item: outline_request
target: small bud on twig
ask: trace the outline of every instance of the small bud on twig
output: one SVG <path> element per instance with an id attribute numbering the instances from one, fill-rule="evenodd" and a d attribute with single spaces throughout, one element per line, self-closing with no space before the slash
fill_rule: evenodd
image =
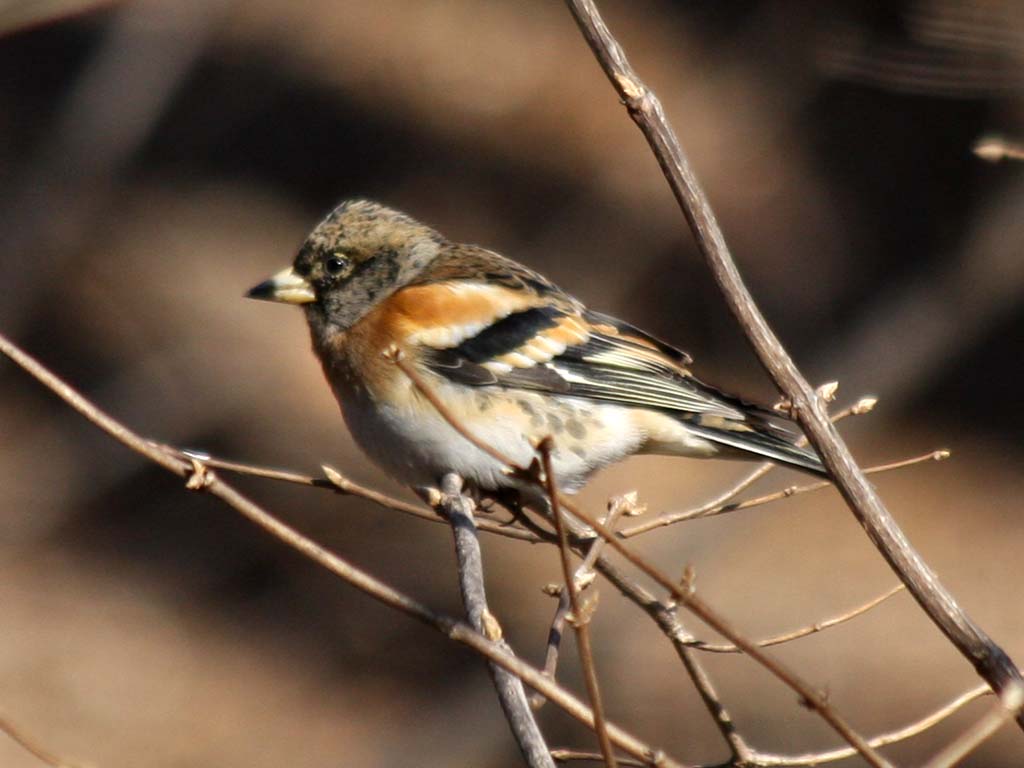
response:
<path id="1" fill-rule="evenodd" d="M 867 396 L 862 398 L 855 404 L 851 410 L 851 413 L 855 415 L 863 415 L 868 413 L 874 409 L 878 401 L 878 398 L 874 396 Z"/>
<path id="2" fill-rule="evenodd" d="M 830 403 L 834 401 L 839 388 L 839 384 L 837 380 L 836 381 L 828 382 L 817 388 L 817 393 L 822 400 L 826 403 Z"/>
<path id="3" fill-rule="evenodd" d="M 996 163 L 1006 160 L 1024 160 L 1024 147 L 1020 144 L 998 136 L 987 136 L 980 139 L 972 146 L 972 151 L 978 158 L 990 163 Z"/>
<path id="4" fill-rule="evenodd" d="M 542 593 L 548 596 L 557 598 L 561 596 L 564 588 L 563 585 L 554 583 L 548 583 L 543 585 L 541 589 Z"/>

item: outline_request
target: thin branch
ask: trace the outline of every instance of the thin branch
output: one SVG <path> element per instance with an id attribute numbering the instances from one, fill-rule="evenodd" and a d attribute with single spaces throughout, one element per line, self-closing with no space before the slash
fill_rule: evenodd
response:
<path id="1" fill-rule="evenodd" d="M 834 487 L 831 481 L 824 480 L 801 485 L 795 485 L 738 502 L 722 504 L 715 506 L 704 505 L 692 509 L 675 512 L 669 512 L 620 531 L 618 535 L 628 538 L 662 527 L 691 520 L 712 517 L 722 514 L 744 510 L 801 495 Z M 870 467 L 864 470 L 864 474 L 877 474 L 896 470 L 923 463 L 943 461 L 951 457 L 951 452 L 947 449 L 940 449 L 921 455 Z"/>
<path id="2" fill-rule="evenodd" d="M 52 768 L 78 768 L 78 765 L 55 755 L 47 749 L 43 747 L 33 738 L 27 735 L 23 730 L 16 726 L 7 718 L 0 716 L 0 730 L 26 751 L 31 754 L 39 760 Z"/>
<path id="3" fill-rule="evenodd" d="M 642 82 L 629 63 L 621 46 L 610 33 L 592 0 L 566 0 L 578 26 L 629 113 L 644 134 L 695 237 L 699 247 L 729 307 L 745 333 L 759 359 L 786 400 L 792 404 L 792 412 L 813 445 L 850 508 L 883 556 L 930 618 L 995 691 L 1000 692 L 1012 681 L 1022 682 L 1021 673 L 1006 653 L 967 615 L 907 539 L 856 462 L 829 418 L 824 404 L 804 378 L 757 307 L 738 270 L 709 203 L 655 94 Z M 1024 716 L 1018 715 L 1017 722 L 1024 729 Z"/>
<path id="4" fill-rule="evenodd" d="M 905 589 L 904 584 L 898 584 L 890 590 L 855 608 L 841 614 L 819 622 L 761 640 L 755 641 L 755 645 L 762 648 L 782 644 L 814 634 L 851 620 L 866 613 Z M 697 650 L 714 653 L 739 653 L 743 652 L 736 645 L 728 644 L 713 644 L 695 640 L 687 644 Z"/>
<path id="5" fill-rule="evenodd" d="M 868 740 L 871 746 L 877 748 L 901 742 L 918 735 L 946 720 L 969 703 L 993 692 L 987 684 L 979 684 L 923 718 L 896 730 L 881 734 Z M 832 750 L 794 755 L 786 755 L 756 752 L 753 757 L 754 763 L 765 768 L 810 766 L 847 759 L 858 754 L 850 746 Z"/>
<path id="6" fill-rule="evenodd" d="M 826 695 L 818 691 L 794 672 L 762 651 L 721 616 L 697 595 L 690 578 L 685 578 L 681 585 L 674 582 L 645 559 L 631 550 L 611 531 L 594 518 L 578 509 L 571 509 L 574 515 L 597 532 L 618 553 L 668 591 L 676 599 L 705 623 L 730 640 L 749 656 L 800 695 L 802 704 L 816 712 L 872 765 L 878 768 L 888 768 L 892 765 L 871 747 L 864 738 L 847 723 L 830 704 Z"/>
<path id="7" fill-rule="evenodd" d="M 598 538 L 590 543 L 583 564 L 590 564 L 619 591 L 622 596 L 634 604 L 647 614 L 672 645 L 717 728 L 728 745 L 732 754 L 732 764 L 741 765 L 751 764 L 751 756 L 754 752 L 737 730 L 731 715 L 721 699 L 695 651 L 686 645 L 693 638 L 680 623 L 674 605 L 658 599 L 634 579 L 627 576 L 607 558 L 595 552 L 595 548 L 603 547 L 604 539 Z M 609 526 L 614 524 L 617 504 L 613 502 L 609 516 L 604 523 Z M 635 503 L 628 495 L 617 501 L 624 501 L 622 512 L 626 512 L 629 505 Z M 581 554 L 587 543 L 577 543 L 574 548 Z M 551 541 L 552 537 L 544 531 L 544 541 Z"/>
<path id="8" fill-rule="evenodd" d="M 738 731 L 730 713 L 722 701 L 695 651 L 686 644 L 693 639 L 680 622 L 674 605 L 658 599 L 634 579 L 628 577 L 606 557 L 601 556 L 595 563 L 595 568 L 625 597 L 646 613 L 671 643 L 717 728 L 730 748 L 735 763 L 742 765 L 749 762 L 753 751 Z"/>
<path id="9" fill-rule="evenodd" d="M 460 589 L 469 622 L 472 627 L 511 655 L 513 651 L 503 639 L 500 626 L 490 611 L 487 603 L 481 552 L 474 519 L 472 499 L 462 493 L 463 479 L 451 472 L 442 478 L 439 508 L 450 524 L 454 540 Z M 516 676 L 493 663 L 489 663 L 488 668 L 507 721 L 527 765 L 531 768 L 554 768 L 554 763 L 530 707 L 522 681 Z M 607 738 L 603 717 L 595 708 L 595 722 Z"/>
<path id="10" fill-rule="evenodd" d="M 919 720 L 900 729 L 876 736 L 869 740 L 871 746 L 877 748 L 901 742 L 924 732 L 944 721 L 969 703 L 993 692 L 987 685 L 982 684 L 966 692 L 934 712 Z M 845 747 L 840 749 L 792 755 L 785 755 L 761 752 L 751 752 L 745 760 L 733 763 L 761 768 L 799 768 L 844 760 L 857 755 L 856 749 Z M 603 757 L 597 753 L 569 749 L 557 748 L 552 750 L 552 756 L 559 762 L 578 761 L 600 761 Z M 622 759 L 621 764 L 625 766 L 642 766 L 646 763 Z M 1004 706 L 1000 704 L 997 711 L 1002 711 L 1001 723 L 1011 719 L 1013 715 L 1006 715 Z M 710 766 L 707 768 L 724 768 L 721 766 Z"/>
<path id="11" fill-rule="evenodd" d="M 569 619 L 576 633 L 578 650 L 585 683 L 594 714 L 595 728 L 602 754 L 607 768 L 617 768 L 617 761 L 605 727 L 603 702 L 597 677 L 589 629 L 589 622 L 596 604 L 597 595 L 593 593 L 585 605 L 580 599 L 578 586 L 574 578 L 567 527 L 559 501 L 551 456 L 552 442 L 550 438 L 544 438 L 538 447 L 541 459 L 552 519 L 559 539 L 559 552 L 565 587 L 572 613 Z"/>
<path id="12" fill-rule="evenodd" d="M 1024 703 L 1024 686 L 1012 683 L 1004 689 L 995 705 L 983 717 L 925 764 L 922 768 L 951 768 L 992 735 L 1002 726 L 1016 717 Z"/>
<path id="13" fill-rule="evenodd" d="M 353 481 L 333 467 L 322 465 L 323 478 L 293 471 L 216 458 L 202 451 L 183 449 L 155 441 L 149 441 L 153 445 L 178 457 L 184 461 L 197 460 L 207 467 L 224 470 L 236 474 L 261 478 L 328 490 L 341 494 L 360 497 L 382 507 L 434 523 L 446 523 L 433 510 L 386 494 Z M 542 540 L 530 532 L 490 520 L 478 520 L 477 529 L 511 538 L 536 543 Z"/>
<path id="14" fill-rule="evenodd" d="M 568 592 L 563 588 L 558 588 L 558 603 L 549 629 L 544 668 L 545 673 L 554 679 L 556 676 L 560 645 L 563 634 L 565 622 L 570 609 Z M 594 567 L 604 548 L 604 539 L 597 538 L 590 543 L 583 560 L 573 575 L 573 581 L 582 591 L 589 587 L 594 574 Z M 639 508 L 635 492 L 612 498 L 609 502 L 607 515 L 603 521 L 608 527 L 613 528 L 619 516 L 631 509 Z M 536 695 L 531 699 L 531 704 L 536 710 L 542 707 L 545 701 L 542 696 Z"/>
<path id="15" fill-rule="evenodd" d="M 763 652 L 695 594 L 691 579 L 686 579 L 682 585 L 676 583 L 644 558 L 631 550 L 613 531 L 557 493 L 560 505 L 569 511 L 575 518 L 594 531 L 627 560 L 667 590 L 677 600 L 707 624 L 734 643 L 749 656 L 799 694 L 801 703 L 816 712 L 859 752 L 874 768 L 890 768 L 890 763 L 872 749 L 863 738 L 835 711 L 824 694 L 816 690 L 793 671 Z M 533 471 L 520 466 L 496 449 L 480 440 L 458 420 L 420 375 L 393 350 L 385 354 L 405 373 L 419 393 L 432 404 L 446 422 L 469 441 L 512 471 L 521 479 L 546 490 Z"/>
<path id="16" fill-rule="evenodd" d="M 601 753 L 590 752 L 565 748 L 551 749 L 551 755 L 555 761 L 561 763 L 575 761 L 602 762 L 604 758 Z M 650 763 L 626 758 L 628 759 L 620 759 L 619 763 L 621 766 L 645 768 L 651 765 Z"/>
<path id="17" fill-rule="evenodd" d="M 37 361 L 0 334 L 0 352 L 7 356 L 91 422 L 129 448 L 187 481 L 186 487 L 207 492 L 223 501 L 262 529 L 366 594 L 440 632 L 450 639 L 467 647 L 522 679 L 525 684 L 542 693 L 571 716 L 590 728 L 594 727 L 593 714 L 589 707 L 568 691 L 546 677 L 541 671 L 506 652 L 464 622 L 437 612 L 346 561 L 279 520 L 226 483 L 196 459 L 186 462 L 156 446 L 101 410 Z M 610 721 L 607 725 L 609 737 L 619 748 L 636 757 L 666 768 L 683 768 L 682 764 L 646 744 Z"/>
<path id="18" fill-rule="evenodd" d="M 381 506 L 435 522 L 440 522 L 436 516 L 429 511 L 412 504 L 407 503 L 353 482 L 329 465 L 321 465 L 326 477 L 333 487 L 340 492 L 365 498 Z M 477 529 L 506 537 L 535 543 L 541 541 L 538 537 L 528 531 L 495 521 L 483 519 L 475 521 Z"/>

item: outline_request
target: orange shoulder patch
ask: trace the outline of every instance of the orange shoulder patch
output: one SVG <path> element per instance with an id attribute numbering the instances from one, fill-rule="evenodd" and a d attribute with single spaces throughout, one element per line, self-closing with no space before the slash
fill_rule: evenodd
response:
<path id="1" fill-rule="evenodd" d="M 495 322 L 513 313 L 543 304 L 539 297 L 504 287 L 472 282 L 459 282 L 435 283 L 405 288 L 383 302 L 380 308 L 382 320 L 398 343 L 420 344 L 440 349 L 453 347 L 474 336 Z"/>

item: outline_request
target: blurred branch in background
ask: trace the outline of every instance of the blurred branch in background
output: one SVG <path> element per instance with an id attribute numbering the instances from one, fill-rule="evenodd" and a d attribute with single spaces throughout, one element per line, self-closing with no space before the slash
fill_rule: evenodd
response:
<path id="1" fill-rule="evenodd" d="M 114 11 L 114 20 L 88 65 L 83 70 L 47 134 L 38 144 L 37 155 L 24 169 L 24 176 L 0 211 L 0 248 L 13 263 L 33 263 L 33 270 L 14 270 L 7 279 L 5 302 L 0 307 L 0 322 L 11 331 L 25 315 L 23 304 L 33 296 L 26 282 L 53 279 L 75 258 L 77 245 L 110 201 L 118 179 L 141 146 L 152 134 L 155 125 L 208 43 L 213 25 L 228 0 L 186 0 L 170 3 L 163 0 L 138 0 Z"/>
<path id="2" fill-rule="evenodd" d="M 953 255 L 946 263 L 913 280 L 908 286 L 879 287 L 856 323 L 839 338 L 831 339 L 818 356 L 818 363 L 826 369 L 840 372 L 855 387 L 866 383 L 900 407 L 935 380 L 940 380 L 947 369 L 1015 312 L 1024 298 L 1024 220 L 1021 216 L 1024 182 L 1018 179 L 993 195 L 988 207 L 971 226 L 962 245 L 950 244 Z M 909 341 L 896 344 L 895 333 Z"/>
<path id="3" fill-rule="evenodd" d="M 77 764 L 57 756 L 25 733 L 23 729 L 16 726 L 8 718 L 0 716 L 0 732 L 4 733 L 26 751 L 43 763 L 54 768 L 80 768 Z"/>
<path id="4" fill-rule="evenodd" d="M 86 13 L 115 4 L 119 0 L 7 0 L 0 8 L 0 37 L 24 31 L 35 26 L 65 22 L 77 15 Z"/>
<path id="5" fill-rule="evenodd" d="M 959 0 L 922 0 L 908 6 L 903 18 L 907 40 L 896 42 L 873 39 L 865 30 L 848 21 L 834 23 L 832 31 L 821 40 L 820 63 L 830 74 L 893 90 L 948 97 L 974 97 L 1004 92 L 1019 93 L 1024 89 L 1024 37 L 1020 33 L 1024 12 L 1016 0 L 988 0 L 983 4 Z"/>

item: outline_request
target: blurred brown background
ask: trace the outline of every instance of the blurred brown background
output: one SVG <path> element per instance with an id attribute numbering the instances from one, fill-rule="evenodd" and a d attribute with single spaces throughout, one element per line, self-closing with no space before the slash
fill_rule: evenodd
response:
<path id="1" fill-rule="evenodd" d="M 706 379 L 766 399 L 774 395 L 723 307 L 652 159 L 559 1 L 358 0 L 142 2 L 96 8 L 6 0 L 0 13 L 0 328 L 142 434 L 221 455 L 309 471 L 326 461 L 373 485 L 400 493 L 353 449 L 311 353 L 301 313 L 241 300 L 242 291 L 289 261 L 307 231 L 338 199 L 361 194 L 401 207 L 456 239 L 485 243 L 541 270 L 592 305 L 642 325 L 695 354 Z M 1024 7 L 1018 2 L 603 1 L 601 5 L 640 72 L 659 93 L 713 201 L 741 267 L 764 310 L 813 382 L 840 379 L 842 403 L 871 392 L 882 397 L 875 414 L 843 427 L 858 457 L 872 464 L 949 446 L 955 460 L 876 478 L 896 517 L 970 613 L 1020 662 L 1024 662 L 1022 458 L 1024 364 L 1024 165 L 981 163 L 969 150 L 982 134 L 1023 135 Z M 101 766 L 514 766 L 518 760 L 480 660 L 403 617 L 380 607 L 98 433 L 8 363 L 0 361 L 0 709 L 59 753 Z M 693 563 L 703 595 L 755 636 L 810 623 L 880 593 L 896 581 L 832 492 L 649 534 L 637 543 L 671 572 Z M 835 705 L 868 734 L 914 719 L 976 683 L 971 670 L 903 594 L 865 618 L 783 648 L 778 654 L 829 690 Z M 603 586 L 595 639 L 610 715 L 682 759 L 711 763 L 727 754 L 668 645 L 636 610 Z M 248 493 L 344 556 L 441 609 L 459 612 L 447 530 L 340 497 L 263 481 L 238 481 Z M 741 730 L 763 750 L 796 751 L 835 744 L 835 737 L 762 670 L 739 656 L 706 660 Z M 539 588 L 558 577 L 554 551 L 485 538 L 492 604 L 519 653 L 539 662 L 552 606 Z M 710 498 L 744 470 L 736 465 L 640 458 L 602 474 L 582 496 L 596 510 L 610 494 L 636 488 L 655 512 Z M 984 710 L 977 703 L 935 732 L 891 750 L 897 760 L 918 763 Z M 1024 736 L 1008 727 L 966 763 L 975 766 L 1020 766 Z M 593 739 L 550 706 L 541 719 L 552 744 L 594 747 Z M 0 766 L 28 768 L 39 763 L 0 737 Z M 570 639 L 561 676 L 579 688 Z"/>

